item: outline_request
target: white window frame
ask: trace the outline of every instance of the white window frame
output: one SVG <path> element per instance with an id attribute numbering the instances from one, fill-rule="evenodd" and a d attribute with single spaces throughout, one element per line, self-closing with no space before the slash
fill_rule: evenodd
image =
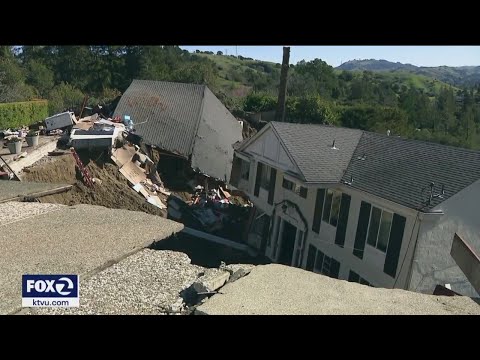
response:
<path id="1" fill-rule="evenodd" d="M 369 218 L 369 222 L 367 230 L 366 244 L 375 249 L 385 254 L 387 253 L 389 244 L 390 244 L 390 240 L 391 232 L 393 221 L 394 212 L 381 208 L 372 204 L 371 205 L 370 214 Z M 392 216 L 392 221 L 390 224 L 390 228 L 389 228 L 387 244 L 385 251 L 382 251 L 384 250 L 378 248 L 378 239 L 380 232 L 381 225 L 384 212 L 390 213 Z M 369 244 L 368 241 L 372 219 L 372 215 L 374 207 L 380 210 L 381 212 L 380 216 L 380 220 L 375 240 L 376 238 L 375 245 L 373 245 Z"/>
<path id="2" fill-rule="evenodd" d="M 298 182 L 293 181 L 289 179 L 284 176 L 282 180 L 282 188 L 285 190 L 290 191 L 294 193 L 300 197 L 304 199 L 306 199 L 308 196 L 308 189 L 307 187 L 297 183 Z M 286 181 L 292 184 L 292 189 L 291 189 L 284 187 L 284 181 Z M 307 193 L 305 198 L 301 194 L 301 188 L 305 188 Z"/>
<path id="3" fill-rule="evenodd" d="M 260 188 L 265 189 L 263 190 L 269 191 L 270 184 L 271 170 L 272 167 L 264 163 L 262 163 L 262 172 L 260 180 Z M 266 187 L 264 187 L 264 180 L 266 183 Z"/>
<path id="4" fill-rule="evenodd" d="M 328 188 L 327 188 L 325 192 L 324 200 L 322 206 L 323 211 L 322 212 L 322 217 L 321 221 L 330 225 L 336 228 L 338 225 L 338 221 L 340 210 L 341 204 L 341 200 L 343 192 L 339 190 Z M 337 218 L 337 225 L 334 225 L 331 223 L 332 219 L 332 211 L 334 200 L 336 194 L 339 194 L 340 202 L 338 209 Z M 328 222 L 324 220 L 325 209 L 327 197 L 328 195 L 328 191 L 332 191 L 332 201 L 330 205 L 329 219 Z"/>

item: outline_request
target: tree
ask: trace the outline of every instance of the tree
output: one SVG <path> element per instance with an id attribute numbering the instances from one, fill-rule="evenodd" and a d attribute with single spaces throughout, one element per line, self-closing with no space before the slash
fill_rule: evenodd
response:
<path id="1" fill-rule="evenodd" d="M 33 99 L 35 96 L 35 89 L 25 83 L 25 72 L 16 59 L 7 55 L 6 57 L 0 57 L 0 102 L 10 102 L 25 101 Z"/>
<path id="2" fill-rule="evenodd" d="M 49 113 L 53 114 L 66 110 L 64 109 L 80 106 L 84 98 L 84 94 L 78 89 L 69 84 L 62 82 L 51 90 L 48 96 L 49 104 Z"/>
<path id="3" fill-rule="evenodd" d="M 313 81 L 316 94 L 322 95 L 323 97 L 328 98 L 332 97 L 332 90 L 339 87 L 338 79 L 334 72 L 333 68 L 321 59 L 315 59 L 309 62 L 301 61 L 295 66 L 295 72 L 307 79 L 309 78 Z"/>
<path id="4" fill-rule="evenodd" d="M 243 106 L 244 111 L 251 112 L 256 112 L 269 111 L 274 109 L 277 103 L 277 99 L 273 96 L 263 93 L 251 93 L 245 98 Z"/>
<path id="5" fill-rule="evenodd" d="M 287 118 L 289 121 L 301 123 L 326 124 L 334 125 L 339 123 L 339 115 L 337 110 L 333 104 L 317 95 L 312 96 L 291 98 L 290 97 L 287 103 Z"/>
<path id="6" fill-rule="evenodd" d="M 52 71 L 43 64 L 35 60 L 31 60 L 26 64 L 27 72 L 27 78 L 26 82 L 37 89 L 40 96 L 42 97 L 46 97 L 49 91 L 53 88 L 54 84 L 54 75 Z"/>
<path id="7" fill-rule="evenodd" d="M 223 55 L 223 52 L 222 51 L 217 51 L 217 55 L 221 55 L 219 56 Z"/>

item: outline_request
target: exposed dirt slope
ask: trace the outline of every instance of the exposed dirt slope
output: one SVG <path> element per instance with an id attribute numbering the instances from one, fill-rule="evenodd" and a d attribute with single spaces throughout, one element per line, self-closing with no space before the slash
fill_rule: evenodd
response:
<path id="1" fill-rule="evenodd" d="M 27 181 L 31 181 L 55 183 L 66 183 L 75 185 L 69 192 L 44 197 L 40 200 L 44 203 L 55 203 L 68 205 L 85 204 L 104 206 L 110 208 L 123 209 L 143 212 L 166 217 L 166 211 L 161 210 L 146 202 L 144 198 L 130 187 L 127 181 L 119 171 L 117 166 L 109 161 L 104 163 L 100 158 L 88 161 L 88 158 L 84 162 L 94 178 L 101 179 L 101 184 L 96 184 L 94 190 L 84 185 L 79 172 L 76 168 L 75 161 L 72 155 L 66 155 L 52 157 L 46 161 L 42 161 L 39 165 L 34 165 L 25 171 L 23 178 Z"/>

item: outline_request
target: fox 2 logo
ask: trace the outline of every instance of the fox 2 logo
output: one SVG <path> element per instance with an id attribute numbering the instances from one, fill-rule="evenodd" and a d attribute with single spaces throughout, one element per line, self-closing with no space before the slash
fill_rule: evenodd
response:
<path id="1" fill-rule="evenodd" d="M 56 298 L 74 298 L 78 297 L 78 275 L 22 275 L 22 298 L 45 298 L 49 297 Z"/>

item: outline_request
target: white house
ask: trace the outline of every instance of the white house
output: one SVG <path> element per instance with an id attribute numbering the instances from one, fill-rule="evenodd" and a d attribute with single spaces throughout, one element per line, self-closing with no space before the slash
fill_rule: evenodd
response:
<path id="1" fill-rule="evenodd" d="M 462 237 L 476 253 L 480 253 L 480 152 L 432 143 L 350 129 L 319 125 L 271 122 L 253 137 L 236 145 L 230 182 L 232 186 L 247 192 L 257 209 L 248 239 L 250 244 L 265 253 L 272 261 L 302 268 L 337 278 L 385 288 L 401 288 L 431 294 L 436 286 L 450 284 L 452 290 L 467 296 L 479 296 L 449 253 L 455 233 Z"/>

